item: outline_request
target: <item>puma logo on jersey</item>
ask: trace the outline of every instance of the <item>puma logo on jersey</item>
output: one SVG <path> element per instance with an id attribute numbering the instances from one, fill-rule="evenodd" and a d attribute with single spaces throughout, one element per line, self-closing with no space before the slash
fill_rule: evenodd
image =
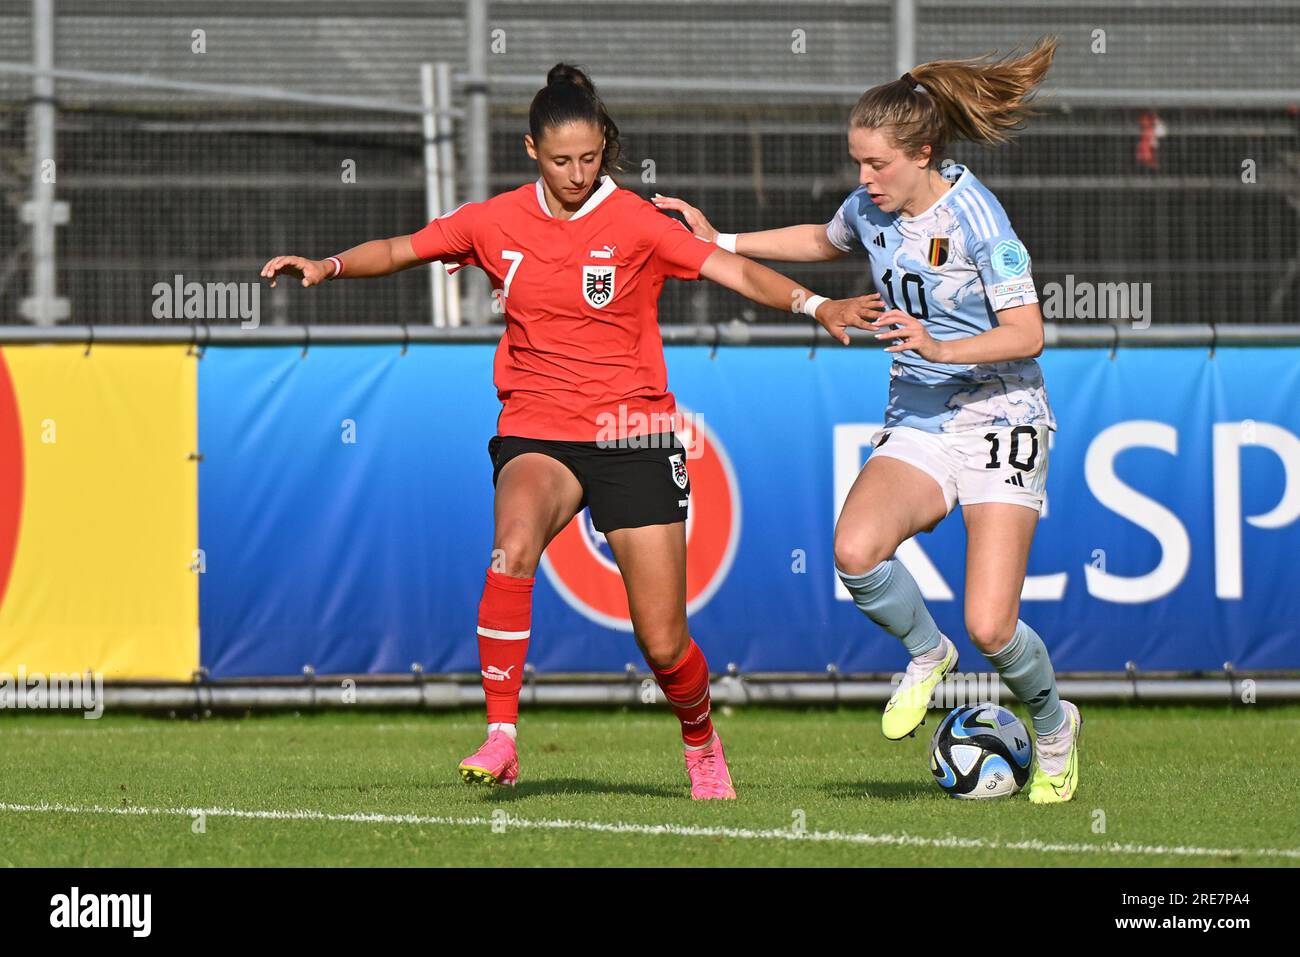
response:
<path id="1" fill-rule="evenodd" d="M 615 246 L 605 245 L 602 250 L 589 250 L 589 258 L 606 259 L 611 259 L 617 247 Z"/>
<path id="2" fill-rule="evenodd" d="M 488 665 L 486 670 L 481 671 L 481 674 L 485 680 L 499 681 L 503 682 L 509 679 L 510 675 L 516 666 L 511 666 L 504 671 L 493 665 Z"/>

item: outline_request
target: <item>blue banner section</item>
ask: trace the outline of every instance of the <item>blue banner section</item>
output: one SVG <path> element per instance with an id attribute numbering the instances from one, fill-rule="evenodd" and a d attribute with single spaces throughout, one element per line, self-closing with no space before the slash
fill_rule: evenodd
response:
<path id="1" fill-rule="evenodd" d="M 492 544 L 492 489 L 487 448 L 497 415 L 489 346 L 348 346 L 208 348 L 199 370 L 200 532 L 207 568 L 201 580 L 201 659 L 213 677 L 300 675 L 307 664 L 321 674 L 477 671 L 476 612 Z M 1059 424 L 1049 455 L 1048 504 L 1031 554 L 1021 616 L 1043 636 L 1059 672 L 1192 669 L 1300 669 L 1300 350 L 1232 348 L 1210 356 L 1202 349 L 1054 350 L 1040 359 Z M 692 630 L 717 672 L 733 662 L 744 671 L 895 672 L 907 663 L 902 646 L 859 614 L 835 580 L 831 547 L 835 515 L 884 415 L 888 357 L 861 349 L 722 348 L 669 347 L 669 377 L 692 434 L 689 604 Z M 530 660 L 540 672 L 619 671 L 638 658 L 608 547 L 581 518 L 556 541 L 537 577 Z M 964 632 L 965 531 L 959 513 L 901 550 L 943 630 L 960 645 L 967 668 L 983 663 Z"/>

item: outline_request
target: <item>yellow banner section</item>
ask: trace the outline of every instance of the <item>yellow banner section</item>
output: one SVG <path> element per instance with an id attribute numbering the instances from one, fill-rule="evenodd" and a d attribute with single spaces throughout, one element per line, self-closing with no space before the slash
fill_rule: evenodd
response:
<path id="1" fill-rule="evenodd" d="M 0 672 L 80 673 L 90 669 L 109 679 L 135 678 L 189 680 L 199 663 L 198 575 L 190 569 L 198 546 L 197 447 L 197 360 L 182 346 L 95 345 L 87 355 L 84 345 L 22 345 L 0 349 L 0 363 L 7 367 L 11 397 L 0 396 L 0 414 L 10 418 L 0 428 L 18 437 L 3 454 L 12 462 L 16 444 L 23 465 L 10 471 L 20 481 L 0 482 L 0 511 L 16 517 L 8 582 L 0 582 Z"/>

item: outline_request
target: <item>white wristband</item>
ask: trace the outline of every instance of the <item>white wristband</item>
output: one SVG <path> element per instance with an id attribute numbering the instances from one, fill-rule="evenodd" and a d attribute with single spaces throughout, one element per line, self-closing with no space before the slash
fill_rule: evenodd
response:
<path id="1" fill-rule="evenodd" d="M 334 265 L 334 273 L 328 278 L 333 279 L 338 277 L 343 271 L 343 265 L 340 259 L 335 256 L 331 256 L 326 259 Z"/>
<path id="2" fill-rule="evenodd" d="M 715 244 L 720 248 L 732 253 L 736 253 L 736 243 L 738 234 L 719 233 L 715 240 Z"/>
<path id="3" fill-rule="evenodd" d="M 813 295 L 804 302 L 801 311 L 810 318 L 815 318 L 817 308 L 823 303 L 829 300 L 825 296 Z"/>

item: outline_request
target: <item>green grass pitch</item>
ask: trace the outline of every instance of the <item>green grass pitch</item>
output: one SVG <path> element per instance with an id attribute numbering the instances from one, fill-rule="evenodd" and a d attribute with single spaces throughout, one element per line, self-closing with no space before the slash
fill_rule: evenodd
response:
<path id="1" fill-rule="evenodd" d="M 661 710 L 534 710 L 521 720 L 521 783 L 515 790 L 472 788 L 459 781 L 455 764 L 481 742 L 483 722 L 476 713 L 354 712 L 191 720 L 108 714 L 98 722 L 64 714 L 0 713 L 4 773 L 0 793 L 0 866 L 373 865 L 622 865 L 1299 866 L 1300 841 L 1294 789 L 1300 780 L 1300 706 L 1116 706 L 1085 703 L 1080 792 L 1068 805 L 1036 807 L 1025 797 L 963 802 L 945 797 L 929 776 L 927 735 L 941 713 L 934 711 L 916 738 L 892 744 L 881 737 L 877 709 L 720 709 L 714 714 L 725 741 L 740 801 L 691 803 L 674 720 Z"/>

